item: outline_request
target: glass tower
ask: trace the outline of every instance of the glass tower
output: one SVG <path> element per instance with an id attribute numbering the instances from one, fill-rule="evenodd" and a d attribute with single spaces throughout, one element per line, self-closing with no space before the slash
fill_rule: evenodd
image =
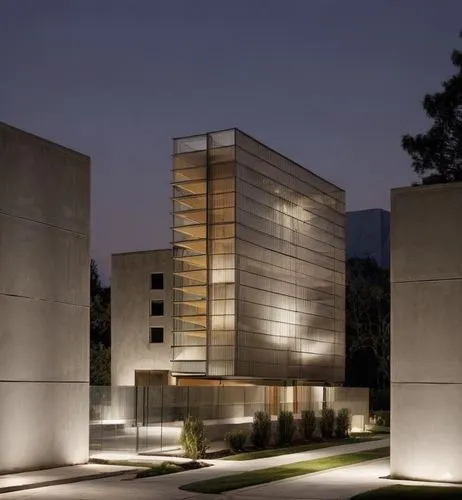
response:
<path id="1" fill-rule="evenodd" d="M 302 380 L 308 382 L 343 382 L 345 349 L 345 198 L 342 190 L 235 128 L 201 135 L 175 139 L 173 159 L 173 253 L 174 276 L 173 374 L 177 376 L 217 378 Z"/>

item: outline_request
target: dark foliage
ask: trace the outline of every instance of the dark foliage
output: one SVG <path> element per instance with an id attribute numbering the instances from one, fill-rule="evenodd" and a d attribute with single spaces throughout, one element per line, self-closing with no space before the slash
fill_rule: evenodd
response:
<path id="1" fill-rule="evenodd" d="M 348 260 L 347 267 L 346 320 L 347 350 L 347 360 L 346 381 L 348 386 L 362 386 L 386 392 L 389 388 L 390 330 L 390 296 L 389 271 L 380 267 L 372 259 L 361 259 L 356 258 Z"/>
<path id="2" fill-rule="evenodd" d="M 442 82 L 442 91 L 432 94 L 425 95 L 423 102 L 423 107 L 428 117 L 433 122 L 427 133 L 414 135 L 404 135 L 402 139 L 402 148 L 411 156 L 413 169 L 419 176 L 423 184 L 430 184 L 462 181 L 462 51 L 453 50 L 451 59 L 456 71 L 453 76 Z M 462 31 L 459 36 L 462 38 Z"/>

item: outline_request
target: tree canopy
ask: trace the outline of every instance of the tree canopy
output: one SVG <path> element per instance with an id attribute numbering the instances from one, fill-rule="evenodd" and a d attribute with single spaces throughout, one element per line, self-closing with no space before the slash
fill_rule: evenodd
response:
<path id="1" fill-rule="evenodd" d="M 363 386 L 378 390 L 388 390 L 390 377 L 390 294 L 389 271 L 380 267 L 374 260 L 368 259 L 352 258 L 347 263 L 346 320 L 347 360 L 346 381 L 348 386 Z"/>
<path id="2" fill-rule="evenodd" d="M 110 385 L 110 345 L 111 337 L 110 328 L 111 324 L 110 313 L 110 288 L 103 285 L 100 278 L 98 268 L 96 263 L 92 258 L 90 270 L 90 294 L 91 298 L 90 319 L 90 385 Z"/>
<path id="3" fill-rule="evenodd" d="M 462 51 L 455 49 L 452 53 L 451 59 L 456 71 L 453 76 L 442 82 L 443 91 L 425 95 L 422 103 L 427 116 L 434 122 L 426 133 L 413 136 L 405 134 L 402 139 L 402 148 L 411 156 L 413 169 L 419 176 L 424 184 L 430 184 L 462 181 Z M 462 40 L 462 30 L 459 36 Z"/>
<path id="4" fill-rule="evenodd" d="M 109 347 L 111 338 L 110 333 L 110 288 L 103 285 L 100 278 L 98 268 L 96 263 L 92 258 L 90 273 L 90 295 L 91 299 L 90 322 L 90 340 L 92 344 L 102 344 L 106 347 Z"/>

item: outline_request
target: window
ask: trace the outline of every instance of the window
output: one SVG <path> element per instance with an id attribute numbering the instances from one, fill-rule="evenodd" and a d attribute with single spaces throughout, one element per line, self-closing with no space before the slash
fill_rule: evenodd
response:
<path id="1" fill-rule="evenodd" d="M 151 316 L 163 316 L 164 314 L 164 302 L 161 300 L 157 300 L 155 301 L 151 301 Z"/>
<path id="2" fill-rule="evenodd" d="M 151 289 L 154 290 L 161 290 L 164 288 L 164 284 L 163 273 L 155 273 L 151 274 Z"/>
<path id="3" fill-rule="evenodd" d="M 164 339 L 164 329 L 161 327 L 151 327 L 150 330 L 150 343 L 163 343 Z"/>

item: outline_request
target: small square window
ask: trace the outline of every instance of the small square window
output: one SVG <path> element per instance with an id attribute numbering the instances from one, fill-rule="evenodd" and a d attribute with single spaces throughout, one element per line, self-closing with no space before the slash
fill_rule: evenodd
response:
<path id="1" fill-rule="evenodd" d="M 160 301 L 151 301 L 151 316 L 163 316 L 164 314 L 164 303 L 161 299 Z"/>
<path id="2" fill-rule="evenodd" d="M 164 280 L 163 273 L 155 273 L 151 274 L 151 289 L 154 290 L 160 290 L 164 289 Z"/>
<path id="3" fill-rule="evenodd" d="M 164 329 L 161 327 L 151 327 L 150 330 L 150 343 L 163 343 L 164 339 Z"/>

